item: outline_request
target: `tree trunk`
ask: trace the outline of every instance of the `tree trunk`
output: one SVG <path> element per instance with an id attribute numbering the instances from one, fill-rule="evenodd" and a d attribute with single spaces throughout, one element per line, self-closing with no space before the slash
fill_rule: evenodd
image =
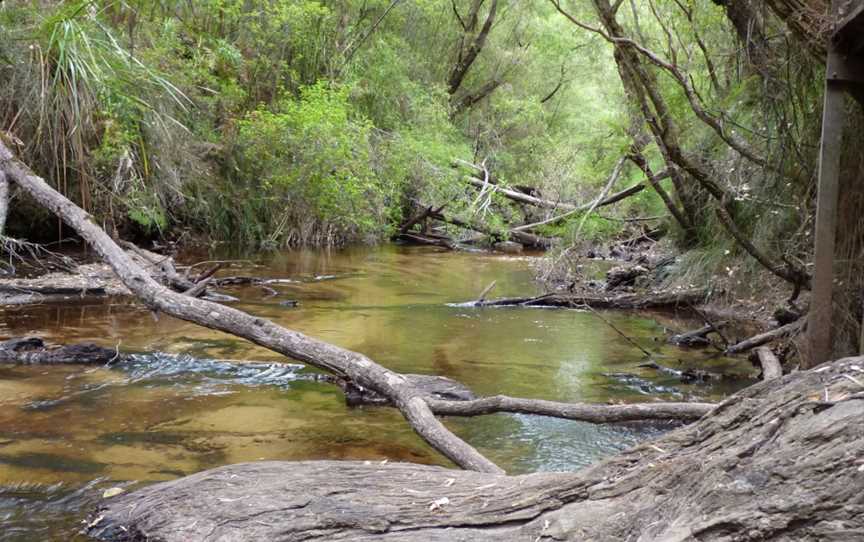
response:
<path id="1" fill-rule="evenodd" d="M 606 309 L 688 308 L 705 301 L 707 293 L 704 289 L 693 289 L 674 292 L 663 292 L 643 294 L 597 295 L 565 294 L 547 294 L 531 297 L 494 299 L 485 301 L 475 306 L 488 307 L 505 306 L 580 308 L 588 307 Z"/>
<path id="2" fill-rule="evenodd" d="M 319 461 L 311 462 L 258 462 L 221 467 L 111 498 L 93 517 L 87 532 L 101 540 L 122 542 L 147 540 L 165 542 L 292 540 L 317 541 L 396 541 L 405 542 L 598 541 L 771 540 L 794 541 L 857 540 L 864 537 L 864 388 L 855 381 L 861 374 L 864 358 L 846 358 L 815 369 L 760 383 L 734 395 L 699 421 L 576 473 L 542 473 L 511 477 L 408 464 Z"/>

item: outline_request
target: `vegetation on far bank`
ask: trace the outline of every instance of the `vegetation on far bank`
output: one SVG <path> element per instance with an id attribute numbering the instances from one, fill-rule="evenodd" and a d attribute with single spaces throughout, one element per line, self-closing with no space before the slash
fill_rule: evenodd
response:
<path id="1" fill-rule="evenodd" d="M 792 291 L 806 287 L 812 242 L 821 92 L 821 34 L 786 22 L 752 0 L 647 2 L 518 2 L 511 0 L 204 0 L 193 2 L 9 0 L 0 4 L 0 26 L 9 38 L 0 42 L 0 131 L 21 158 L 113 232 L 136 238 L 176 238 L 186 235 L 263 247 L 341 244 L 385 240 L 420 207 L 446 205 L 447 215 L 507 239 L 513 226 L 546 221 L 562 211 L 520 205 L 495 192 L 481 196 L 463 177 L 485 169 L 491 182 L 541 195 L 546 200 L 584 205 L 600 195 L 619 166 L 613 192 L 653 178 L 649 188 L 600 211 L 592 207 L 533 229 L 536 234 L 564 238 L 562 250 L 652 228 L 666 230 L 669 246 L 683 253 L 672 279 L 682 283 L 705 283 L 717 271 L 731 278 L 737 296 L 760 292 L 769 284 Z M 848 264 L 839 278 L 851 345 L 861 316 L 859 266 L 862 238 L 855 207 L 862 195 L 859 190 L 844 197 L 839 257 Z M 32 239 L 56 239 L 65 233 L 48 214 L 17 197 L 7 234 Z M 851 108 L 850 149 L 860 142 L 860 110 Z M 843 176 L 857 179 L 861 165 L 849 158 Z M 556 258 L 567 275 L 570 259 Z"/>

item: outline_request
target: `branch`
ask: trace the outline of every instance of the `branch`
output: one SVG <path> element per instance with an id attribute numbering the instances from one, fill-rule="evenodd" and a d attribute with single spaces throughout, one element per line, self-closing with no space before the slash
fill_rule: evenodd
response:
<path id="1" fill-rule="evenodd" d="M 370 37 L 391 11 L 401 0 L 392 0 L 392 1 L 385 10 L 373 24 L 366 33 L 362 36 L 353 44 L 346 48 L 346 52 L 344 62 L 346 64 L 350 61 L 353 56 L 366 39 Z"/>
<path id="2" fill-rule="evenodd" d="M 664 60 L 658 55 L 630 38 L 611 36 L 601 29 L 593 27 L 579 21 L 560 6 L 560 2 L 556 0 L 548 0 L 555 6 L 557 10 L 575 25 L 581 28 L 599 35 L 608 42 L 614 44 L 622 44 L 630 46 L 656 66 L 668 72 L 684 92 L 696 116 L 712 129 L 724 142 L 740 154 L 757 165 L 768 168 L 769 166 L 764 158 L 758 156 L 747 147 L 746 143 L 731 135 L 727 134 L 721 123 L 704 109 L 697 94 L 688 78 L 683 75 L 675 65 Z"/>
<path id="3" fill-rule="evenodd" d="M 450 75 L 448 82 L 448 94 L 454 95 L 461 85 L 468 71 L 473 64 L 483 47 L 490 31 L 496 15 L 498 0 L 492 0 L 491 7 L 483 26 L 478 34 L 460 60 L 454 67 Z M 476 13 L 472 9 L 473 20 L 476 20 Z M 478 2 L 477 9 L 483 2 Z"/>
<path id="4" fill-rule="evenodd" d="M 9 184 L 3 171 L 0 171 L 0 239 L 5 235 L 5 228 L 9 206 Z"/>
<path id="5" fill-rule="evenodd" d="M 807 272 L 803 269 L 792 266 L 788 261 L 785 266 L 781 265 L 776 265 L 762 252 L 756 247 L 744 233 L 740 231 L 725 207 L 721 205 L 716 208 L 716 212 L 719 219 L 726 229 L 732 236 L 745 250 L 749 254 L 768 270 L 775 275 L 787 281 L 796 287 L 804 287 L 809 289 L 811 278 Z"/>
<path id="6" fill-rule="evenodd" d="M 775 329 L 752 337 L 733 345 L 726 349 L 725 354 L 737 354 L 761 346 L 778 339 L 794 335 L 803 330 L 806 325 L 806 318 L 802 318 L 798 320 Z"/>
<path id="7" fill-rule="evenodd" d="M 610 423 L 643 420 L 666 420 L 673 419 L 685 421 L 696 420 L 711 411 L 716 405 L 708 403 L 653 403 L 610 405 L 602 405 L 579 403 L 565 403 L 542 400 L 517 398 L 501 395 L 497 395 L 468 401 L 453 401 L 437 399 L 428 400 L 429 406 L 435 414 L 453 416 L 474 416 L 505 412 L 537 415 L 596 423 Z"/>

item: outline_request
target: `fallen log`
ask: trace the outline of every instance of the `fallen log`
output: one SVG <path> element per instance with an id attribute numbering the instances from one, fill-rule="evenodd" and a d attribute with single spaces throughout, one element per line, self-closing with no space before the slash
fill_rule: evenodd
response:
<path id="1" fill-rule="evenodd" d="M 708 403 L 665 403 L 604 405 L 600 404 L 566 403 L 542 400 L 518 398 L 500 395 L 476 399 L 456 401 L 451 400 L 433 399 L 428 400 L 431 409 L 437 414 L 451 416 L 474 416 L 504 412 L 530 414 L 596 423 L 611 423 L 648 420 L 669 420 L 692 421 L 700 418 L 712 410 L 716 405 Z"/>
<path id="2" fill-rule="evenodd" d="M 575 473 L 543 473 L 507 476 L 400 463 L 316 461 L 248 463 L 221 467 L 107 499 L 92 516 L 86 533 L 102 541 L 156 540 L 166 542 L 293 540 L 318 541 L 348 540 L 418 542 L 585 541 L 784 540 L 856 540 L 864 536 L 864 495 L 861 491 L 864 451 L 864 389 L 847 376 L 861 375 L 864 358 L 848 358 L 779 379 L 759 383 L 736 394 L 696 422 Z"/>
<path id="3" fill-rule="evenodd" d="M 429 405 L 432 398 L 415 385 L 411 378 L 389 370 L 363 355 L 321 341 L 234 308 L 176 292 L 157 282 L 107 235 L 88 214 L 51 187 L 14 156 L 0 138 L 0 169 L 27 194 L 60 218 L 94 248 L 111 267 L 116 275 L 131 292 L 150 309 L 213 329 L 235 335 L 293 359 L 326 371 L 354 385 L 377 393 L 398 409 L 418 435 L 431 446 L 460 467 L 481 472 L 504 473 L 498 466 L 451 432 L 436 418 Z"/>
<path id="4" fill-rule="evenodd" d="M 733 345 L 728 347 L 725 352 L 728 355 L 741 353 L 776 340 L 794 335 L 802 331 L 806 324 L 806 319 L 802 319 L 766 332 L 759 334 Z"/>
<path id="5" fill-rule="evenodd" d="M 450 250 L 454 250 L 458 247 L 453 241 L 447 238 L 439 237 L 434 237 L 426 235 L 407 233 L 401 233 L 396 236 L 396 238 L 418 244 L 442 247 Z"/>
<path id="6" fill-rule="evenodd" d="M 765 380 L 770 380 L 779 378 L 783 375 L 782 367 L 778 359 L 771 349 L 766 346 L 761 346 L 756 348 L 756 353 L 762 369 L 762 378 Z"/>
<path id="7" fill-rule="evenodd" d="M 718 322 L 716 325 L 712 323 L 707 324 L 701 328 L 684 333 L 674 335 L 669 338 L 669 343 L 679 346 L 686 346 L 690 347 L 703 346 L 707 346 L 711 345 L 711 341 L 707 336 L 711 333 L 717 332 L 719 327 L 725 326 L 725 322 Z"/>
<path id="8" fill-rule="evenodd" d="M 578 207 L 569 203 L 552 201 L 532 196 L 519 191 L 511 190 L 498 185 L 489 183 L 475 177 L 468 176 L 464 177 L 465 181 L 477 188 L 492 190 L 513 201 L 538 207 L 549 209 L 573 210 Z"/>
<path id="9" fill-rule="evenodd" d="M 610 309 L 630 309 L 671 308 L 686 307 L 703 302 L 708 292 L 702 289 L 691 289 L 679 291 L 642 294 L 629 294 L 607 295 L 554 293 L 531 297 L 503 298 L 484 301 L 474 306 L 487 307 L 503 307 L 512 306 L 578 308 L 588 306 L 593 308 Z"/>
<path id="10" fill-rule="evenodd" d="M 504 232 L 497 231 L 479 224 L 473 223 L 469 223 L 457 218 L 439 213 L 433 213 L 432 217 L 438 220 L 461 228 L 478 232 L 486 235 L 495 239 L 500 239 L 505 236 Z M 551 248 L 557 244 L 557 239 L 545 237 L 526 232 L 510 230 L 506 234 L 512 239 L 524 245 L 540 248 Z"/>
<path id="11" fill-rule="evenodd" d="M 117 361 L 122 357 L 118 351 L 101 347 L 91 343 L 59 346 L 55 345 L 48 345 L 40 338 L 34 337 L 8 339 L 0 343 L 0 364 L 29 365 L 89 364 L 103 365 Z"/>

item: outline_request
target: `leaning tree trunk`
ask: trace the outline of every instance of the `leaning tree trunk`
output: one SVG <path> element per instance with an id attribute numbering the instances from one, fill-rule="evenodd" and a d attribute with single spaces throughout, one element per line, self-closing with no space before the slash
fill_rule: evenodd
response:
<path id="1" fill-rule="evenodd" d="M 418 376 L 395 373 L 362 355 L 321 341 L 236 309 L 195 297 L 191 288 L 182 293 L 175 292 L 157 282 L 104 232 L 91 216 L 51 187 L 14 156 L 0 138 L 0 169 L 26 193 L 65 222 L 98 252 L 128 289 L 150 308 L 181 319 L 243 338 L 276 352 L 334 374 L 340 380 L 354 388 L 373 392 L 398 409 L 421 438 L 457 465 L 466 469 L 490 473 L 504 473 L 500 468 L 450 431 L 435 416 L 436 409 L 449 414 L 451 401 L 446 393 L 437 393 L 427 386 L 418 384 Z M 669 418 L 692 420 L 708 412 L 714 405 L 698 403 L 645 404 L 636 409 L 621 409 L 632 405 L 580 405 L 575 411 L 573 405 L 563 404 L 557 409 L 544 402 L 535 413 L 550 416 L 578 419 L 581 413 L 590 412 L 592 416 L 605 412 L 626 420 Z M 488 404 L 483 404 L 482 414 L 514 408 L 513 403 L 499 403 L 490 410 Z M 526 412 L 523 401 L 518 407 L 520 412 Z M 459 415 L 474 415 L 463 411 Z"/>
<path id="2" fill-rule="evenodd" d="M 701 420 L 577 473 L 545 473 L 511 477 L 407 464 L 317 461 L 313 462 L 260 462 L 221 467 L 110 499 L 91 521 L 88 533 L 103 540 L 176 542 L 223 541 L 442 541 L 579 541 L 786 540 L 790 541 L 861 540 L 864 533 L 864 357 L 846 359 L 758 384 L 734 395 Z"/>

